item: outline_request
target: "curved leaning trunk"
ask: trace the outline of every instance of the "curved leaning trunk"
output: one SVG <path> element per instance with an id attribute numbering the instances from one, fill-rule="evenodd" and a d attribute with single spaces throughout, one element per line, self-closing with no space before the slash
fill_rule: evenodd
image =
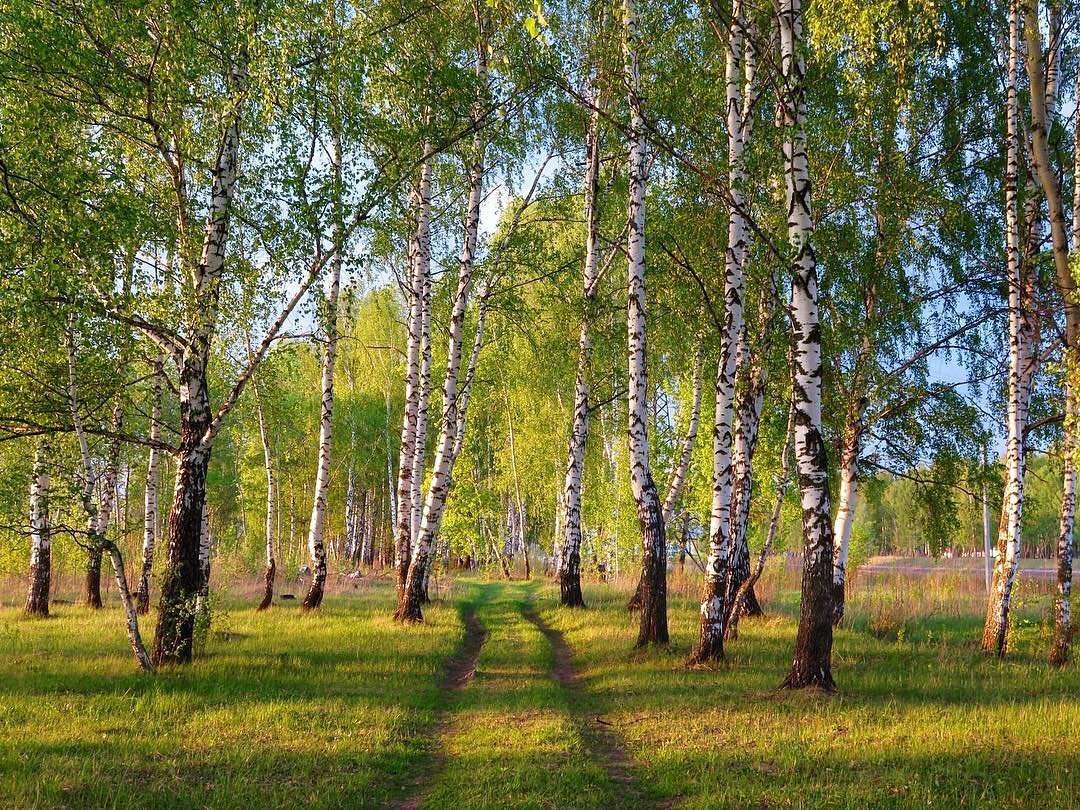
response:
<path id="1" fill-rule="evenodd" d="M 860 449 L 862 429 L 860 424 L 849 420 L 845 429 L 840 462 L 840 485 L 837 510 L 833 527 L 834 546 L 833 555 L 833 626 L 839 625 L 843 618 L 845 606 L 846 566 L 849 553 L 858 493 L 857 480 L 857 461 Z"/>
<path id="2" fill-rule="evenodd" d="M 1026 70 L 1031 88 L 1029 95 L 1031 114 L 1031 151 L 1036 175 L 1048 207 L 1055 270 L 1065 317 L 1065 345 L 1063 353 L 1066 379 L 1064 394 L 1066 414 L 1063 447 L 1065 463 L 1057 549 L 1058 565 L 1058 592 L 1054 607 L 1055 622 L 1050 651 L 1050 663 L 1061 664 L 1067 662 L 1071 625 L 1070 601 L 1076 489 L 1075 453 L 1077 449 L 1076 426 L 1075 377 L 1080 367 L 1080 301 L 1077 296 L 1077 283 L 1070 260 L 1069 244 L 1061 186 L 1050 160 L 1048 133 L 1055 111 L 1062 32 L 1061 10 L 1054 4 L 1048 4 L 1050 53 L 1044 58 L 1037 0 L 1023 0 Z M 1072 228 L 1072 251 L 1080 251 L 1080 185 L 1074 189 Z M 1074 167 L 1074 179 L 1080 179 L 1080 168 Z M 1075 154 L 1080 156 L 1080 142 L 1075 147 Z M 1032 374 L 1036 362 L 1032 351 Z M 1037 326 L 1033 325 L 1029 330 L 1036 334 Z"/>
<path id="3" fill-rule="evenodd" d="M 631 120 L 628 132 L 629 182 L 627 254 L 628 260 L 628 429 L 630 464 L 630 482 L 642 537 L 642 576 L 640 624 L 637 646 L 668 643 L 666 584 L 666 539 L 661 502 L 650 470 L 647 427 L 648 405 L 647 353 L 646 334 L 645 231 L 646 154 L 645 123 L 641 108 L 638 56 L 639 34 L 634 0 L 624 0 L 625 32 L 624 42 L 625 74 Z"/>
<path id="4" fill-rule="evenodd" d="M 598 277 L 598 206 L 600 155 L 599 130 L 599 110 L 594 110 L 590 117 L 586 141 L 586 168 L 584 182 L 584 209 L 586 228 L 586 248 L 583 277 L 583 303 L 586 309 L 580 324 L 573 410 L 562 499 L 562 528 L 556 561 L 560 590 L 560 605 L 567 607 L 584 607 L 580 576 L 582 480 L 589 427 L 589 376 L 591 354 L 588 309 L 595 297 L 595 288 Z"/>
<path id="5" fill-rule="evenodd" d="M 30 515 L 31 545 L 28 592 L 24 610 L 29 615 L 45 617 L 49 616 L 49 606 L 51 575 L 51 530 L 49 520 L 49 506 L 50 478 L 47 465 L 49 448 L 47 441 L 43 439 L 37 447 L 30 491 Z"/>
<path id="6" fill-rule="evenodd" d="M 452 481 L 453 468 L 461 442 L 459 434 L 464 432 L 464 409 L 460 410 L 458 379 L 461 365 L 464 323 L 468 305 L 477 246 L 484 173 L 484 143 L 478 130 L 473 141 L 473 160 L 469 167 L 470 187 L 465 224 L 465 237 L 459 261 L 458 278 L 450 317 L 446 369 L 443 386 L 443 407 L 431 481 L 422 507 L 414 551 L 395 617 L 398 621 L 419 622 L 423 620 L 422 605 L 425 601 L 434 545 Z M 486 77 L 486 49 L 482 40 L 477 52 L 478 93 L 482 93 Z M 472 381 L 474 353 L 466 377 L 466 386 Z M 417 450 L 422 464 L 423 454 L 419 446 Z M 479 114 L 479 99 L 474 112 Z M 430 297 L 430 287 L 425 294 Z M 478 324 L 478 345 L 480 337 Z"/>
<path id="7" fill-rule="evenodd" d="M 103 544 L 103 550 L 109 554 L 118 588 L 118 592 L 125 614 L 125 623 L 129 641 L 132 651 L 141 669 L 147 672 L 152 672 L 154 667 L 142 641 L 138 623 L 138 615 L 135 602 L 129 590 L 123 559 L 117 546 L 111 541 L 106 540 Z"/>
<path id="8" fill-rule="evenodd" d="M 154 552 L 158 536 L 159 474 L 160 451 L 152 446 L 148 453 L 147 474 L 144 495 L 143 546 L 140 574 L 136 594 L 136 607 L 139 614 L 149 613 L 150 595 L 150 581 L 153 568 Z M 155 366 L 152 388 L 151 414 L 149 420 L 149 436 L 152 441 L 158 441 L 160 437 L 162 382 L 162 362 L 158 361 Z"/>
<path id="9" fill-rule="evenodd" d="M 1072 631 L 1071 610 L 1071 592 L 1074 525 L 1075 521 L 1077 474 L 1075 460 L 1077 449 L 1075 435 L 1075 424 L 1078 417 L 1075 391 L 1067 384 L 1065 391 L 1066 408 L 1064 437 L 1062 450 L 1064 459 L 1062 504 L 1060 509 L 1059 530 L 1057 545 L 1057 593 L 1054 605 L 1054 623 L 1049 660 L 1052 665 L 1061 666 L 1068 662 Z"/>
<path id="10" fill-rule="evenodd" d="M 335 255 L 331 262 L 331 272 L 328 291 L 325 299 L 326 339 L 321 374 L 321 397 L 319 451 L 312 510 L 309 527 L 308 547 L 313 575 L 311 583 L 301 607 L 304 611 L 318 608 L 322 603 L 327 575 L 327 559 L 324 538 L 326 519 L 326 505 L 329 482 L 333 425 L 334 390 L 334 374 L 338 333 L 338 305 L 342 259 L 342 233 L 343 229 L 339 199 L 336 214 Z M 336 183 L 340 188 L 340 145 L 335 136 L 334 153 L 334 167 Z"/>
<path id="11" fill-rule="evenodd" d="M 726 68 L 730 200 L 724 282 L 725 314 L 715 386 L 715 414 L 713 432 L 712 503 L 710 518 L 710 540 L 700 612 L 699 640 L 690 658 L 691 665 L 724 658 L 723 642 L 730 601 L 728 592 L 731 560 L 731 516 L 733 485 L 733 425 L 736 375 L 738 370 L 739 340 L 744 331 L 743 316 L 743 266 L 747 251 L 744 184 L 742 118 L 742 65 L 744 42 L 744 20 L 741 0 L 736 0 L 728 33 Z"/>
<path id="12" fill-rule="evenodd" d="M 803 564 L 800 616 L 792 666 L 783 687 L 835 689 L 831 671 L 832 625 L 832 533 L 826 449 L 821 432 L 821 354 L 816 256 L 812 245 L 811 184 L 806 147 L 806 90 L 801 0 L 780 0 L 777 12 L 781 44 L 781 66 L 780 110 L 785 130 L 783 149 L 792 281 L 790 307 L 795 461 L 798 475 L 803 528 Z"/>

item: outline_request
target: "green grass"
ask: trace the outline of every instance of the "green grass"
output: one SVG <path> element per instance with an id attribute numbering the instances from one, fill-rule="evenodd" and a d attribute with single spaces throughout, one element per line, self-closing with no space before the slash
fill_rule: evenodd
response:
<path id="1" fill-rule="evenodd" d="M 455 699 L 454 712 L 445 742 L 446 768 L 438 775 L 424 803 L 424 807 L 501 808 L 611 808 L 618 795 L 614 785 L 601 766 L 590 757 L 567 691 L 552 678 L 553 652 L 543 634 L 521 613 L 535 593 L 535 587 L 516 583 L 473 585 L 470 591 L 477 594 L 477 616 L 489 631 L 488 639 L 480 654 L 475 677 Z"/>
<path id="2" fill-rule="evenodd" d="M 934 619 L 927 627 L 909 618 L 906 640 L 880 640 L 859 629 L 837 631 L 834 648 L 834 673 L 840 689 L 836 696 L 775 691 L 790 664 L 795 622 L 786 616 L 742 621 L 740 639 L 728 645 L 728 662 L 715 669 L 689 671 L 682 664 L 697 636 L 697 603 L 676 599 L 671 606 L 671 651 L 631 652 L 637 630 L 625 615 L 623 595 L 595 587 L 586 589 L 589 611 L 571 614 L 556 608 L 553 595 L 544 601 L 543 618 L 566 633 L 589 688 L 590 709 L 615 725 L 633 755 L 636 775 L 656 798 L 679 799 L 679 807 L 1075 807 L 1080 806 L 1080 676 L 1075 665 L 1059 672 L 1046 666 L 1043 634 L 1034 626 L 1018 634 L 1015 653 L 1005 663 L 986 659 L 976 648 L 981 623 L 976 615 Z M 867 621 L 853 604 L 851 617 L 856 628 Z"/>
<path id="3" fill-rule="evenodd" d="M 404 632 L 390 620 L 387 607 L 392 594 L 382 589 L 355 597 L 330 597 L 321 616 L 301 616 L 296 608 L 276 606 L 265 614 L 235 607 L 217 619 L 218 636 L 209 639 L 205 656 L 189 667 L 163 671 L 152 677 L 137 673 L 126 646 L 119 611 L 109 609 L 92 614 L 77 606 L 62 606 L 50 620 L 27 620 L 12 608 L 0 612 L 0 801 L 4 806 L 155 807 L 215 806 L 256 808 L 291 805 L 372 806 L 407 793 L 412 770 L 430 754 L 439 696 L 437 684 L 441 663 L 462 636 L 457 614 L 448 607 L 432 607 L 427 625 Z"/>
<path id="4" fill-rule="evenodd" d="M 134 670 L 115 609 L 93 614 L 66 604 L 48 621 L 25 620 L 16 609 L 0 609 L 0 806 L 179 807 L 377 806 L 412 796 L 428 807 L 598 808 L 626 805 L 624 789 L 612 776 L 588 729 L 596 717 L 609 724 L 626 747 L 637 791 L 655 803 L 686 807 L 1080 807 L 1080 669 L 1053 671 L 1045 663 L 1045 630 L 1034 611 L 1021 626 L 1009 661 L 986 660 L 975 648 L 981 618 L 966 606 L 917 585 L 921 601 L 887 591 L 861 593 L 850 607 L 851 628 L 839 630 L 834 648 L 838 695 L 776 693 L 790 660 L 794 629 L 787 592 L 779 615 L 741 623 L 742 639 L 729 645 L 729 661 L 714 669 L 688 671 L 683 664 L 697 631 L 697 604 L 676 595 L 671 606 L 672 647 L 666 651 L 634 651 L 635 623 L 622 608 L 626 594 L 601 585 L 586 588 L 589 610 L 566 612 L 556 607 L 557 593 L 551 585 L 458 580 L 454 605 L 431 606 L 426 626 L 404 629 L 389 620 L 390 583 L 331 598 L 321 616 L 303 616 L 290 606 L 259 614 L 235 604 L 218 617 L 204 657 L 192 666 L 143 677 Z M 460 611 L 473 610 L 489 632 L 473 681 L 456 693 L 439 691 L 441 665 L 464 637 Z M 554 656 L 550 643 L 523 612 L 531 604 L 572 646 L 582 688 L 575 693 L 551 678 Z M 871 635 L 874 619 L 897 612 L 903 632 Z M 930 603 L 938 606 L 930 617 L 919 614 Z"/>

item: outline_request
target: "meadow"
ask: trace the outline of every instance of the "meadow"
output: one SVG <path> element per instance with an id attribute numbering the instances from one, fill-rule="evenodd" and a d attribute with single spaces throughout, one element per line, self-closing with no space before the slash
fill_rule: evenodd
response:
<path id="1" fill-rule="evenodd" d="M 890 577 L 854 581 L 848 625 L 837 632 L 834 653 L 837 695 L 775 691 L 790 661 L 796 594 L 790 571 L 776 570 L 762 589 L 768 616 L 743 622 L 723 666 L 690 670 L 683 665 L 698 628 L 693 582 L 672 578 L 670 650 L 634 651 L 636 623 L 624 610 L 625 588 L 593 583 L 586 588 L 587 611 L 562 611 L 551 583 L 458 578 L 445 584 L 439 603 L 428 607 L 426 625 L 404 629 L 390 620 L 391 582 L 374 577 L 330 595 L 319 615 L 302 615 L 287 601 L 260 615 L 235 594 L 222 598 L 197 663 L 147 676 L 134 671 L 114 606 L 92 613 L 76 605 L 57 605 L 50 620 L 25 620 L 14 605 L 0 609 L 0 803 L 6 807 L 251 807 L 324 806 L 585 808 L 618 807 L 1071 807 L 1080 805 L 1080 676 L 1075 665 L 1056 671 L 1045 664 L 1044 594 L 1034 582 L 1021 592 L 1021 612 L 1007 661 L 989 660 L 977 651 L 980 597 L 948 578 Z"/>

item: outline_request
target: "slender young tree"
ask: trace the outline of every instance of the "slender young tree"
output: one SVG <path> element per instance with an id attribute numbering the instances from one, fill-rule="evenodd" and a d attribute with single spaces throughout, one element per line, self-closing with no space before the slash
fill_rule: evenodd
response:
<path id="1" fill-rule="evenodd" d="M 581 524 L 581 491 L 589 424 L 589 379 L 591 348 L 588 310 L 595 298 L 599 269 L 598 253 L 599 229 L 598 201 L 600 164 L 599 111 L 598 107 L 590 113 L 586 136 L 584 188 L 584 214 L 586 233 L 582 303 L 584 309 L 580 323 L 571 430 L 568 442 L 566 469 L 563 491 L 561 546 L 559 552 L 560 605 L 567 607 L 584 607 L 580 578 Z"/>
<path id="2" fill-rule="evenodd" d="M 748 224 L 746 220 L 745 173 L 743 153 L 745 145 L 743 125 L 744 108 L 743 63 L 744 58 L 745 18 L 741 0 L 733 2 L 726 53 L 726 89 L 730 194 L 727 247 L 725 257 L 724 286 L 725 314 L 715 386 L 715 415 L 713 429 L 713 459 L 709 554 L 706 565 L 704 592 L 702 597 L 699 642 L 689 658 L 692 665 L 724 658 L 723 642 L 729 609 L 728 591 L 731 559 L 733 423 L 739 340 L 745 329 L 743 319 L 743 270 L 747 253 Z"/>
<path id="3" fill-rule="evenodd" d="M 1051 162 L 1048 135 L 1055 107 L 1061 32 L 1060 8 L 1051 3 L 1050 55 L 1044 56 L 1037 0 L 1022 0 L 1026 69 L 1030 84 L 1031 136 L 1031 152 L 1036 178 L 1047 204 L 1050 222 L 1052 252 L 1059 291 L 1062 298 L 1065 323 L 1064 357 L 1065 363 L 1065 424 L 1063 489 L 1057 549 L 1058 565 L 1058 595 L 1055 601 L 1055 625 L 1050 655 L 1051 663 L 1059 665 L 1067 661 L 1071 625 L 1070 606 L 1072 539 L 1076 500 L 1075 443 L 1075 405 L 1071 379 L 1080 367 L 1080 299 L 1077 294 L 1076 278 L 1070 265 L 1070 242 L 1060 181 Z M 1076 204 L 1074 200 L 1073 242 L 1076 247 Z M 1079 189 L 1074 191 L 1074 197 L 1080 201 Z"/>
<path id="4" fill-rule="evenodd" d="M 256 374 L 251 379 L 255 401 L 260 439 L 262 446 L 267 490 L 265 520 L 265 547 L 266 565 L 264 573 L 264 593 L 257 610 L 266 610 L 272 605 L 277 566 L 276 557 L 275 507 L 277 496 L 277 486 L 274 472 L 272 447 L 260 389 Z"/>
<path id="5" fill-rule="evenodd" d="M 630 454 L 630 481 L 642 537 L 642 588 L 640 625 L 637 646 L 669 643 L 667 615 L 667 548 L 662 506 L 649 464 L 648 419 L 648 389 L 646 327 L 645 229 L 646 159 L 645 121 L 640 94 L 639 56 L 640 32 L 634 0 L 624 0 L 624 64 L 630 119 L 627 135 L 629 159 L 629 189 L 627 246 L 628 266 L 628 431 Z"/>
<path id="6" fill-rule="evenodd" d="M 1017 195 L 1020 149 L 1019 115 L 1017 95 L 1017 80 L 1019 56 L 1019 13 L 1016 0 L 1009 2 L 1006 66 L 1006 99 L 1005 226 L 1009 321 L 1009 363 L 1006 438 L 1006 477 L 1002 519 L 999 526 L 998 551 L 982 640 L 982 650 L 1002 657 L 1006 651 L 1011 594 L 1019 562 L 1024 479 L 1024 431 L 1027 421 L 1027 399 L 1030 389 L 1026 381 L 1032 351 L 1026 339 L 1024 304 L 1024 281 L 1020 253 L 1020 227 Z"/>
<path id="7" fill-rule="evenodd" d="M 44 438 L 39 442 L 36 450 L 30 492 L 30 517 L 31 545 L 28 593 L 24 611 L 29 615 L 45 617 L 49 616 L 49 607 L 51 576 L 51 529 L 49 515 L 50 476 L 48 469 L 49 444 Z"/>
<path id="8" fill-rule="evenodd" d="M 326 520 L 327 494 L 329 486 L 334 402 L 334 375 L 338 338 L 338 311 L 344 237 L 344 216 L 342 194 L 342 159 L 339 114 L 331 126 L 331 160 L 334 179 L 334 253 L 330 263 L 328 287 L 324 302 L 325 336 L 321 375 L 321 400 L 318 460 L 308 538 L 308 547 L 312 570 L 312 581 L 301 607 L 305 611 L 319 608 L 322 603 L 327 575 L 327 562 L 324 538 Z"/>
<path id="9" fill-rule="evenodd" d="M 158 360 L 155 365 L 152 381 L 151 400 L 151 410 L 149 418 L 149 438 L 154 444 L 149 448 L 144 500 L 143 541 L 141 568 L 136 594 L 137 611 L 143 615 L 149 613 L 150 595 L 150 581 L 153 569 L 154 553 L 158 536 L 158 519 L 160 464 L 160 450 L 155 444 L 161 440 L 161 402 L 163 385 L 162 380 L 162 361 Z"/>
<path id="10" fill-rule="evenodd" d="M 789 317 L 791 326 L 795 464 L 798 474 L 803 526 L 803 566 L 800 616 L 792 667 L 782 686 L 786 688 L 816 687 L 828 690 L 836 688 L 831 672 L 832 626 L 832 559 L 833 543 L 826 448 L 821 431 L 821 349 L 818 310 L 817 263 L 812 243 L 811 182 L 806 147 L 806 81 L 801 0 L 780 0 L 777 10 L 780 44 L 779 111 L 784 130 L 783 154 L 792 281 Z"/>
<path id="11" fill-rule="evenodd" d="M 465 318 L 467 313 L 477 250 L 485 166 L 485 141 L 479 125 L 482 105 L 486 96 L 487 74 L 487 44 L 479 11 L 477 12 L 478 35 L 475 64 L 477 87 L 477 97 L 473 109 L 473 120 L 476 128 L 468 167 L 469 189 L 465 220 L 463 245 L 458 264 L 458 277 L 450 318 L 446 368 L 443 385 L 443 405 L 432 476 L 424 502 L 413 556 L 395 618 L 401 621 L 416 622 L 423 620 L 421 605 L 425 599 L 427 578 L 432 561 L 433 549 L 452 481 L 455 451 L 460 445 L 457 434 L 465 428 L 464 412 L 460 410 L 458 379 L 461 365 Z M 419 488 L 415 487 L 413 496 L 419 498 Z M 419 472 L 422 479 L 422 452 L 420 452 L 421 464 Z M 426 294 L 430 308 L 430 288 Z M 419 473 L 414 467 L 414 478 Z M 471 375 L 471 366 L 466 374 Z"/>

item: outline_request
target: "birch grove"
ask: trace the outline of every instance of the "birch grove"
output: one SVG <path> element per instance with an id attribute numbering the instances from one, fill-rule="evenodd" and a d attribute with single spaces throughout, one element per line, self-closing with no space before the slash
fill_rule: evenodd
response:
<path id="1" fill-rule="evenodd" d="M 382 596 L 403 635 L 487 577 L 508 591 L 527 587 L 536 607 L 595 608 L 571 623 L 607 621 L 607 604 L 628 604 L 639 647 L 672 644 L 691 679 L 753 659 L 760 614 L 795 645 L 785 687 L 834 690 L 832 634 L 890 633 L 887 606 L 869 603 L 881 570 L 902 564 L 938 573 L 938 557 L 988 592 L 980 648 L 997 657 L 1041 645 L 1055 667 L 1070 659 L 1080 345 L 1080 125 L 1075 125 L 1080 8 L 1067 3 L 1007 0 L 983 6 L 724 1 L 707 7 L 642 5 L 343 2 L 316 15 L 292 2 L 177 9 L 168 3 L 117 10 L 76 3 L 15 3 L 0 22 L 0 388 L 0 526 L 26 613 L 42 617 L 69 603 L 120 619 L 141 670 L 186 664 L 227 639 L 205 632 L 219 607 L 246 601 L 276 628 L 292 614 Z M 138 617 L 153 614 L 155 637 L 143 646 Z"/>

